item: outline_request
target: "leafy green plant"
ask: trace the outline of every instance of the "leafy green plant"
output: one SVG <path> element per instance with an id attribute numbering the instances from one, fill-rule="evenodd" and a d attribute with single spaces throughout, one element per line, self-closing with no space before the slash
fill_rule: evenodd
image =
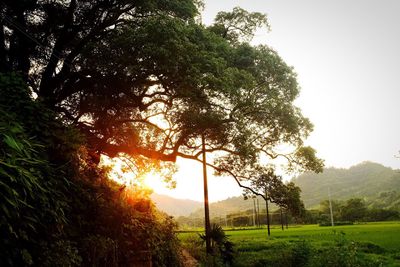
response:
<path id="1" fill-rule="evenodd" d="M 69 185 L 65 180 L 65 171 L 68 167 L 59 166 L 56 168 L 49 160 L 48 148 L 43 139 L 43 134 L 31 127 L 36 120 L 48 125 L 39 129 L 43 133 L 48 133 L 53 126 L 50 122 L 57 124 L 49 111 L 45 109 L 40 111 L 43 116 L 32 117 L 35 110 L 39 112 L 40 108 L 30 97 L 27 87 L 16 74 L 0 74 L 0 94 L 5 97 L 0 98 L 0 210 L 2 214 L 0 221 L 0 227 L 2 235 L 0 242 L 0 265 L 26 265 L 37 264 L 39 259 L 44 260 L 45 248 L 47 243 L 54 243 L 62 233 L 62 229 L 67 220 L 65 214 L 68 207 L 67 200 L 63 193 Z M 66 145 L 60 145 L 60 150 Z"/>
<path id="2" fill-rule="evenodd" d="M 219 255 L 222 261 L 225 265 L 231 265 L 233 264 L 234 256 L 234 244 L 228 240 L 228 238 L 220 225 L 216 224 L 213 224 L 211 228 L 210 233 L 211 247 L 213 255 Z M 201 233 L 200 237 L 205 243 L 206 236 L 202 234 Z"/>

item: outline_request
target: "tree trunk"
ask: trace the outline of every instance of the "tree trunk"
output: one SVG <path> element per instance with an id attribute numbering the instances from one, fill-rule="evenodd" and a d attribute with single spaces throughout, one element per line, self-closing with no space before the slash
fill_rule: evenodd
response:
<path id="1" fill-rule="evenodd" d="M 212 251 L 211 250 L 210 229 L 209 207 L 208 198 L 208 192 L 207 171 L 206 159 L 205 144 L 205 139 L 203 134 L 202 136 L 202 142 L 203 162 L 203 172 L 204 192 L 204 200 L 205 220 L 205 227 L 206 247 L 206 251 L 209 255 Z"/>
<path id="2" fill-rule="evenodd" d="M 283 215 L 282 208 L 280 208 L 280 217 L 282 232 L 284 229 Z"/>

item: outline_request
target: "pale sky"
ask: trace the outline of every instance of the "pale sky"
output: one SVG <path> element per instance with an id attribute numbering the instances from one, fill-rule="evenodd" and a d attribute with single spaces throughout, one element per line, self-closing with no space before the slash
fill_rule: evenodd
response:
<path id="1" fill-rule="evenodd" d="M 234 6 L 239 6 L 249 11 L 255 11 L 267 14 L 272 31 L 258 31 L 253 44 L 265 44 L 274 48 L 289 65 L 293 66 L 298 75 L 298 81 L 301 87 L 300 97 L 294 102 L 314 124 L 314 131 L 306 142 L 317 150 L 320 158 L 324 159 L 327 167 L 349 167 L 364 161 L 373 161 L 394 168 L 400 168 L 400 159 L 394 157 L 400 149 L 400 126 L 399 122 L 400 108 L 399 104 L 400 96 L 400 0 L 334 0 L 329 1 L 319 0 L 267 0 L 263 1 L 239 0 L 205 0 L 205 9 L 203 13 L 203 24 L 210 24 L 218 11 L 230 11 Z M 201 201 L 203 197 L 201 164 L 190 164 L 180 161 L 180 170 L 175 177 L 177 181 L 177 188 L 173 190 L 166 190 L 156 187 L 158 192 L 180 198 L 187 198 Z M 241 190 L 237 187 L 232 178 L 210 177 L 209 182 L 210 201 L 220 200 L 235 195 L 240 195 Z"/>

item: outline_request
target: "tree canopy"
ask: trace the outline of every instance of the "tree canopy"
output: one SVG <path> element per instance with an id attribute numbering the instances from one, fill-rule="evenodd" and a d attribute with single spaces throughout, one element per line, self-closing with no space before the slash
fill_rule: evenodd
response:
<path id="1" fill-rule="evenodd" d="M 201 153 L 201 135 L 207 140 L 206 152 L 221 152 L 212 166 L 222 169 L 231 169 L 230 165 L 236 165 L 239 169 L 250 168 L 258 162 L 262 153 L 270 159 L 285 157 L 290 165 L 305 169 L 316 170 L 322 166 L 322 161 L 316 158 L 314 149 L 303 147 L 303 141 L 312 130 L 312 124 L 293 103 L 299 92 L 295 73 L 272 48 L 265 45 L 253 46 L 248 43 L 257 27 L 268 24 L 266 16 L 259 13 L 250 13 L 240 8 L 218 14 L 214 24 L 208 27 L 197 22 L 197 2 L 189 0 L 177 1 L 154 0 L 150 1 L 75 1 L 48 1 L 26 0 L 22 1 L 5 1 L 1 7 L 4 17 L 0 39 L 1 71 L 20 71 L 39 101 L 58 114 L 65 124 L 75 126 L 85 138 L 87 147 L 96 162 L 102 154 L 114 157 L 122 154 L 134 158 L 143 157 L 154 160 L 173 161 L 180 157 L 198 160 Z M 275 149 L 285 143 L 292 148 L 290 152 L 282 154 Z"/>

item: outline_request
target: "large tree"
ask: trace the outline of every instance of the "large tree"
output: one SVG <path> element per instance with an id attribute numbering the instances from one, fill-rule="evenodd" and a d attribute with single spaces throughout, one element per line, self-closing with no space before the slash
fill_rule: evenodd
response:
<path id="1" fill-rule="evenodd" d="M 145 158 L 164 161 L 175 161 L 177 156 L 197 160 L 201 155 L 201 135 L 206 139 L 206 152 L 219 152 L 212 166 L 221 172 L 228 170 L 238 175 L 241 171 L 253 168 L 263 154 L 269 159 L 280 157 L 286 158 L 291 168 L 315 169 L 323 163 L 315 157 L 315 151 L 302 145 L 312 128 L 312 124 L 293 103 L 299 92 L 295 73 L 279 56 L 276 51 L 267 46 L 253 46 L 248 43 L 257 27 L 268 24 L 265 15 L 258 13 L 249 13 L 239 8 L 218 14 L 214 24 L 207 28 L 196 21 L 197 12 L 196 1 L 184 0 L 119 1 L 115 0 L 55 1 L 24 0 L 20 1 L 4 1 L 0 7 L 2 16 L 0 38 L 1 72 L 17 71 L 22 74 L 37 99 L 56 112 L 64 122 L 77 128 L 85 137 L 87 147 L 96 162 L 101 154 L 113 157 L 123 154 L 133 158 Z M 276 149 L 285 143 L 291 150 L 283 154 Z"/>

